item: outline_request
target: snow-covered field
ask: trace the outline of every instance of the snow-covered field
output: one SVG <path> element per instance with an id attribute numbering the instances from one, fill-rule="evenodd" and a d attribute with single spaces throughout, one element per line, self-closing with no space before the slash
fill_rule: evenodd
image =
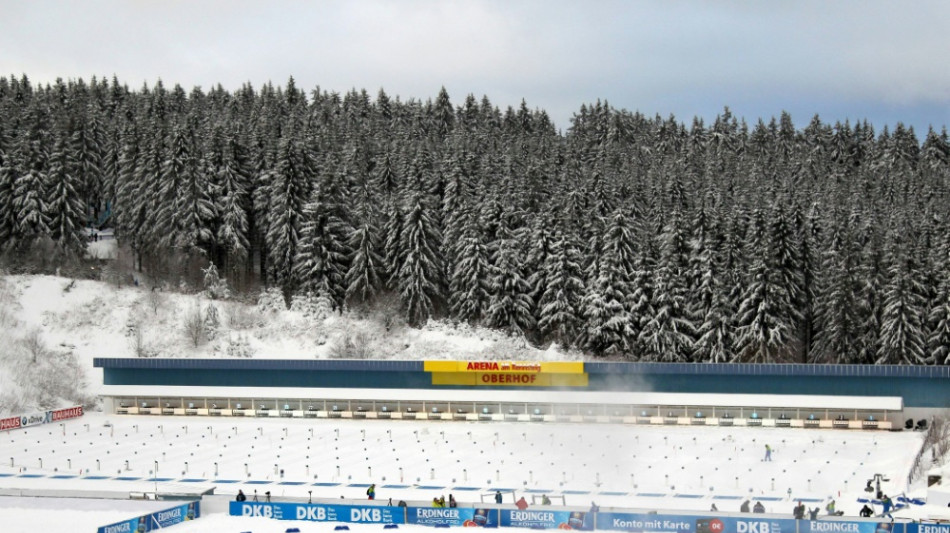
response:
<path id="1" fill-rule="evenodd" d="M 787 516 L 798 498 L 813 508 L 834 497 L 840 510 L 856 515 L 866 479 L 880 473 L 891 480 L 882 487 L 890 494 L 923 495 L 922 483 L 904 486 L 922 434 L 765 428 L 663 427 L 537 423 L 480 423 L 360 420 L 230 419 L 108 415 L 91 412 L 79 420 L 0 433 L 0 493 L 31 494 L 34 490 L 109 494 L 194 491 L 214 487 L 217 494 L 271 492 L 274 500 L 362 499 L 367 483 L 377 483 L 377 499 L 426 503 L 436 496 L 453 494 L 462 506 L 475 505 L 498 489 L 506 490 L 506 503 L 523 494 L 529 501 L 547 491 L 557 504 L 651 510 L 708 510 L 714 502 L 721 511 L 735 511 L 745 498 L 761 498 L 769 511 Z M 98 394 L 102 370 L 92 368 L 93 357 L 226 357 L 325 358 L 342 356 L 339 347 L 357 338 L 377 358 L 572 360 L 580 356 L 551 349 L 542 352 L 494 331 L 435 323 L 418 330 L 399 326 L 387 332 L 373 316 L 323 316 L 157 290 L 129 279 L 117 284 L 41 276 L 0 276 L 0 409 L 0 414 L 27 412 L 86 400 Z M 1 531 L 82 531 L 137 515 L 167 503 L 122 500 L 0 497 Z M 208 514 L 198 521 L 174 527 L 180 532 L 327 530 L 327 524 L 282 522 Z M 184 318 L 195 308 L 206 314 L 211 305 L 218 311 L 219 323 L 197 346 L 185 331 Z M 763 461 L 765 443 L 775 448 L 772 462 Z M 63 382 L 33 377 L 66 374 Z M 349 525 L 359 533 L 381 526 Z M 913 507 L 897 513 L 915 517 Z"/>
<path id="2" fill-rule="evenodd" d="M 858 512 L 866 480 L 880 473 L 891 480 L 882 489 L 895 496 L 906 491 L 905 482 L 922 434 L 918 432 L 876 432 L 763 428 L 680 427 L 494 422 L 490 423 L 269 419 L 223 420 L 215 418 L 88 415 L 68 422 L 0 433 L 0 489 L 7 493 L 32 489 L 143 492 L 173 492 L 183 488 L 215 487 L 217 495 L 271 491 L 274 501 L 318 499 L 364 499 L 365 486 L 375 482 L 379 501 L 430 502 L 433 497 L 453 494 L 463 507 L 479 503 L 497 489 L 505 490 L 507 502 L 524 495 L 528 501 L 546 491 L 568 505 L 587 507 L 592 500 L 603 506 L 657 510 L 708 510 L 714 502 L 721 511 L 736 511 L 744 498 L 762 498 L 769 513 L 788 514 L 797 499 L 814 508 L 835 497 L 839 509 L 853 515 Z M 0 520 L 51 521 L 43 510 L 7 512 L 0 509 Z M 215 531 L 204 518 L 194 524 L 192 531 Z M 762 461 L 767 442 L 775 449 L 772 462 Z M 234 531 L 231 519 L 222 519 L 220 531 Z"/>

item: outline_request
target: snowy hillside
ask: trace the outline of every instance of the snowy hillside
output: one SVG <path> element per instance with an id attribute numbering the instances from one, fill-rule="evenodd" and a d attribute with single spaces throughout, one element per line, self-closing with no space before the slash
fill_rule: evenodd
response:
<path id="1" fill-rule="evenodd" d="M 300 358 L 450 359 L 461 358 L 555 360 L 575 360 L 581 356 L 556 350 L 538 351 L 523 341 L 496 331 L 434 322 L 416 330 L 380 315 L 335 314 L 322 309 L 318 303 L 295 310 L 282 309 L 279 299 L 265 295 L 257 305 L 210 298 L 208 293 L 188 294 L 153 289 L 129 280 L 121 284 L 47 276 L 0 276 L 0 383 L 0 413 L 20 412 L 79 402 L 90 405 L 101 383 L 101 371 L 92 367 L 94 357 L 221 357 Z"/>

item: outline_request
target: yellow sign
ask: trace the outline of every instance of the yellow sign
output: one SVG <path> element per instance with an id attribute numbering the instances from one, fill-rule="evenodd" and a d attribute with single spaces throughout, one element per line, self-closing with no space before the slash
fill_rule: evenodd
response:
<path id="1" fill-rule="evenodd" d="M 424 370 L 432 374 L 432 385 L 550 387 L 586 387 L 588 383 L 588 376 L 584 371 L 583 362 L 527 362 L 505 361 L 424 361 Z"/>

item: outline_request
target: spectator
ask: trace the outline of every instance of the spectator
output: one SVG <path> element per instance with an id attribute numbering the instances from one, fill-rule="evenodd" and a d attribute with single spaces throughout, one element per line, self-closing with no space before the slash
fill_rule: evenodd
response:
<path id="1" fill-rule="evenodd" d="M 548 494 L 543 494 L 542 497 L 542 505 L 550 505 L 551 503 L 551 501 L 547 495 Z"/>
<path id="2" fill-rule="evenodd" d="M 457 506 L 457 502 L 452 494 L 450 494 L 449 497 L 448 504 L 450 508 L 456 508 Z"/>
<path id="3" fill-rule="evenodd" d="M 740 512 L 743 513 L 749 513 L 750 511 L 750 504 L 749 500 L 745 500 L 741 505 L 740 508 Z"/>
<path id="4" fill-rule="evenodd" d="M 866 518 L 871 516 L 873 515 L 873 511 L 866 503 L 859 512 L 859 515 Z"/>
<path id="5" fill-rule="evenodd" d="M 524 510 L 528 508 L 528 504 L 524 498 L 525 497 L 521 497 L 515 504 L 518 509 L 523 511 Z"/>
<path id="6" fill-rule="evenodd" d="M 372 484 L 367 488 L 366 493 L 367 495 L 369 500 L 374 500 L 375 498 L 375 484 Z"/>
<path id="7" fill-rule="evenodd" d="M 836 511 L 836 503 L 834 499 L 832 499 L 826 506 L 826 510 L 828 515 L 835 515 Z"/>
<path id="8" fill-rule="evenodd" d="M 710 511 L 713 512 L 718 512 L 718 509 L 715 503 L 712 503 Z"/>
<path id="9" fill-rule="evenodd" d="M 500 491 L 496 491 L 495 496 L 495 503 L 497 504 L 501 504 L 503 500 L 503 499 L 502 495 Z"/>
<path id="10" fill-rule="evenodd" d="M 757 501 L 753 507 L 753 513 L 759 513 L 757 514 L 765 513 L 765 508 L 761 501 Z"/>
<path id="11" fill-rule="evenodd" d="M 245 494 L 240 489 L 236 497 L 236 501 L 240 502 L 244 502 L 247 499 Z"/>
<path id="12" fill-rule="evenodd" d="M 805 511 L 805 506 L 799 501 L 797 505 L 793 509 L 793 515 L 796 520 L 800 520 L 804 519 Z"/>
<path id="13" fill-rule="evenodd" d="M 815 508 L 810 510 L 809 513 L 809 519 L 812 520 L 817 520 L 820 509 L 819 507 L 815 507 Z"/>

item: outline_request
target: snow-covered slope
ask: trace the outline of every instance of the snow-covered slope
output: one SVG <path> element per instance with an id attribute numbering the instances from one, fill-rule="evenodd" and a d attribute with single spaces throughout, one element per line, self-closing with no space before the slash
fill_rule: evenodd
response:
<path id="1" fill-rule="evenodd" d="M 432 321 L 419 330 L 398 324 L 385 327 L 384 320 L 371 314 L 367 316 L 281 309 L 272 302 L 248 304 L 230 300 L 210 300 L 206 294 L 186 294 L 149 288 L 130 279 L 120 284 L 46 276 L 0 276 L 0 385 L 0 414 L 55 406 L 59 403 L 74 403 L 96 395 L 102 374 L 91 366 L 94 357 L 218 357 L 305 358 L 362 357 L 380 359 L 448 359 L 473 357 L 490 359 L 571 360 L 581 356 L 552 349 L 544 351 L 535 349 L 522 340 L 491 330 Z M 44 383 L 39 375 L 61 375 L 80 376 L 81 386 L 74 388 L 58 383 Z M 197 320 L 198 331 L 188 329 L 189 322 Z M 208 319 L 209 313 L 218 316 L 216 321 Z"/>

